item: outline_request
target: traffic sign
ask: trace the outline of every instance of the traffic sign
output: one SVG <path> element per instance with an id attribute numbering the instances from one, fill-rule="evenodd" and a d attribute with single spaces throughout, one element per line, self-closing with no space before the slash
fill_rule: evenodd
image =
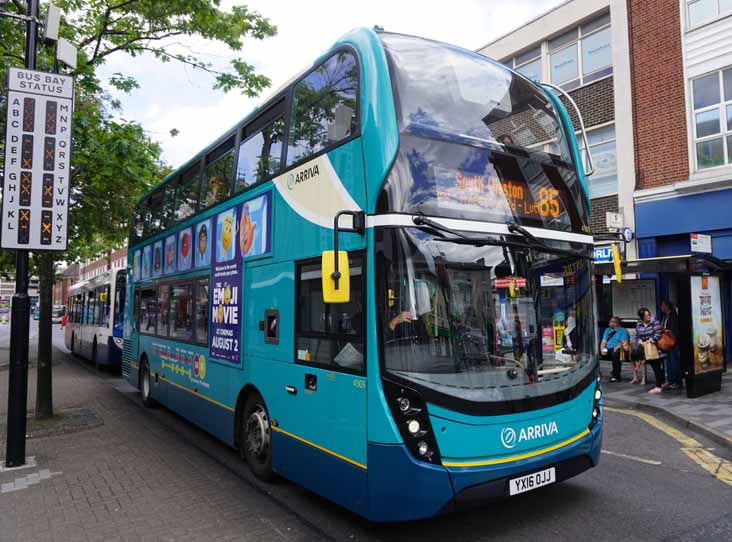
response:
<path id="1" fill-rule="evenodd" d="M 10 68 L 9 72 L 3 192 L 0 247 L 13 249 L 62 251 L 67 249 L 67 229 L 73 95 L 73 77 L 26 69 Z"/>

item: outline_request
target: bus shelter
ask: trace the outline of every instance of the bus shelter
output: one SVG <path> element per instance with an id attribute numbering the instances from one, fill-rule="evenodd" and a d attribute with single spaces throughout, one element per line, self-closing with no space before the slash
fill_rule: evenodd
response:
<path id="1" fill-rule="evenodd" d="M 609 291 L 626 294 L 623 299 L 637 300 L 638 307 L 647 306 L 655 314 L 660 314 L 660 302 L 664 299 L 671 300 L 677 309 L 679 320 L 679 332 L 678 343 L 682 368 L 688 397 L 694 397 L 721 390 L 721 377 L 732 357 L 732 264 L 709 255 L 690 254 L 621 261 L 622 282 L 608 281 L 615 273 L 613 263 L 596 263 L 595 274 L 603 279 L 597 281 L 598 299 L 610 299 Z"/>

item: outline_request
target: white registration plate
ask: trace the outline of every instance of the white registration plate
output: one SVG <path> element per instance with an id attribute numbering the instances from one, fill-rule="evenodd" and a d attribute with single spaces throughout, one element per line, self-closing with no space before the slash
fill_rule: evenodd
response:
<path id="1" fill-rule="evenodd" d="M 510 494 L 511 496 L 529 491 L 552 483 L 556 481 L 555 468 L 553 467 L 541 471 L 510 480 L 509 483 Z"/>

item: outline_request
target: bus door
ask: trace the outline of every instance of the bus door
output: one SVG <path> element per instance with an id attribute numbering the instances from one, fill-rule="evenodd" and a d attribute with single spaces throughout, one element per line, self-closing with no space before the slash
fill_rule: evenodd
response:
<path id="1" fill-rule="evenodd" d="M 311 460 L 300 475 L 301 483 L 318 488 L 329 497 L 356 511 L 366 502 L 367 428 L 366 412 L 367 400 L 365 366 L 365 252 L 352 252 L 350 256 L 350 302 L 340 304 L 325 304 L 323 300 L 321 263 L 320 258 L 298 263 L 295 270 L 296 311 L 295 315 L 294 376 L 286 385 L 296 388 L 296 393 L 288 393 L 293 409 L 289 422 L 293 434 L 311 443 L 308 450 Z"/>

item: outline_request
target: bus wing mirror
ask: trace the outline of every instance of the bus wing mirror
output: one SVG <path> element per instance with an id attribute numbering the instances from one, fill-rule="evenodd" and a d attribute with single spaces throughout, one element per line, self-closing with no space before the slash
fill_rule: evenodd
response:
<path id="1" fill-rule="evenodd" d="M 324 251 L 322 254 L 321 266 L 322 274 L 322 280 L 323 302 L 327 304 L 349 303 L 350 299 L 350 275 L 348 253 L 347 251 Z M 336 271 L 336 256 L 338 260 L 338 265 Z"/>

